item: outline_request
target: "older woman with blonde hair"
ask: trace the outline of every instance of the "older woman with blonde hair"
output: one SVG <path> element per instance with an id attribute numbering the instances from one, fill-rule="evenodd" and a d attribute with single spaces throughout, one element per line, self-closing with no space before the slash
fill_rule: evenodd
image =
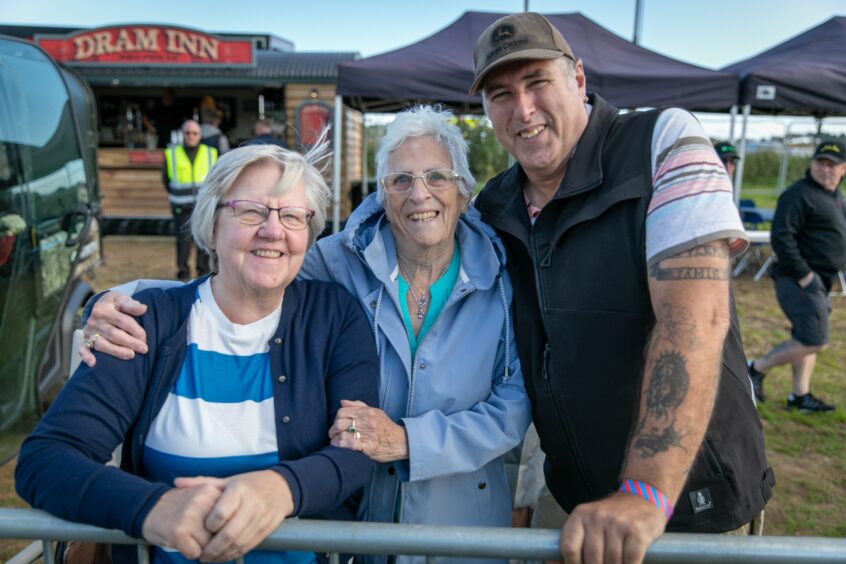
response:
<path id="1" fill-rule="evenodd" d="M 343 399 L 376 405 L 378 367 L 373 343 L 358 338 L 370 328 L 360 305 L 340 285 L 296 279 L 306 253 L 323 227 L 328 190 L 314 163 L 320 154 L 301 155 L 275 146 L 257 145 L 234 149 L 220 158 L 199 194 L 192 221 L 193 235 L 216 263 L 216 274 L 176 288 L 146 290 L 136 296 L 144 313 L 137 318 L 149 344 L 149 353 L 122 360 L 97 352 L 94 367 L 82 365 L 22 447 L 16 471 L 16 489 L 25 500 L 60 517 L 126 532 L 156 545 L 154 562 L 185 562 L 184 558 L 224 562 L 247 552 L 246 562 L 312 563 L 318 557 L 312 552 L 265 553 L 248 552 L 290 515 L 339 519 L 354 517 L 356 505 L 350 498 L 369 480 L 374 464 L 362 453 L 330 444 L 329 430 Z M 121 470 L 104 465 L 117 445 L 124 443 Z M 136 556 L 128 547 L 114 547 L 114 562 L 132 562 Z"/>

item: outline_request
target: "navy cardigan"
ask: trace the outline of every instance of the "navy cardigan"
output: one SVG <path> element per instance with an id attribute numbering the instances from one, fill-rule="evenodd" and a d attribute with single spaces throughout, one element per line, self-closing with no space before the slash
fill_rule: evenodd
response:
<path id="1" fill-rule="evenodd" d="M 140 478 L 142 447 L 151 422 L 161 408 L 180 371 L 187 346 L 187 322 L 199 281 L 169 290 L 151 289 L 138 294 L 137 299 L 150 307 L 139 320 L 146 331 L 150 352 L 127 361 L 98 353 L 94 369 L 82 364 L 21 448 L 15 474 L 17 491 L 24 500 L 61 518 L 119 530 L 140 539 L 145 517 L 170 486 Z M 352 520 L 355 516 L 355 495 L 369 479 L 375 465 L 363 453 L 329 445 L 328 431 L 343 398 L 378 405 L 378 363 L 373 338 L 361 338 L 371 333 L 364 313 L 353 297 L 338 284 L 311 281 L 294 281 L 286 288 L 279 326 L 269 343 L 279 460 L 271 469 L 285 477 L 293 496 L 295 516 Z M 120 442 L 124 442 L 121 469 L 104 465 Z"/>

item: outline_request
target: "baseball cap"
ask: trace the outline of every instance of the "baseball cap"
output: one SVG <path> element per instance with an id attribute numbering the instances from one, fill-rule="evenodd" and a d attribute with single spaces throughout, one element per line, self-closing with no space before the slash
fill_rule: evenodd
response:
<path id="1" fill-rule="evenodd" d="M 482 33 L 477 40 L 474 52 L 475 75 L 470 91 L 471 96 L 479 90 L 484 79 L 490 71 L 508 62 L 522 60 L 532 60 L 555 59 L 563 57 L 576 61 L 572 50 L 556 27 L 540 14 L 529 12 L 524 12 L 503 17 L 497 20 Z"/>
<path id="2" fill-rule="evenodd" d="M 733 144 L 726 142 L 718 142 L 714 144 L 714 148 L 717 154 L 721 160 L 726 161 L 736 160 L 740 158 L 735 147 Z"/>
<path id="3" fill-rule="evenodd" d="M 843 163 L 846 159 L 846 147 L 843 142 L 837 141 L 827 141 L 818 145 L 813 155 L 813 159 L 824 158 L 828 159 L 838 164 Z"/>

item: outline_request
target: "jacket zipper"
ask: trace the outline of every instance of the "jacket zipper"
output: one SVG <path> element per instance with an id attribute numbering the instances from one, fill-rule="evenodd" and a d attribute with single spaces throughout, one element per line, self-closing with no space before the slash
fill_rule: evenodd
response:
<path id="1" fill-rule="evenodd" d="M 412 362 L 412 367 L 409 385 L 409 390 L 406 409 L 406 417 L 411 417 L 413 402 L 412 400 L 413 396 L 417 370 L 418 365 L 416 352 Z M 399 507 L 397 514 L 397 522 L 402 523 L 403 504 L 402 502 L 405 488 L 405 484 L 400 481 L 398 491 L 399 500 L 397 504 L 395 501 L 395 507 Z M 471 292 L 460 291 L 460 295 L 454 300 L 448 299 L 444 306 L 441 315 L 450 307 L 459 300 L 467 296 Z M 419 352 L 421 345 L 429 333 L 418 343 L 417 351 Z M 434 329 L 434 325 L 430 330 Z"/>

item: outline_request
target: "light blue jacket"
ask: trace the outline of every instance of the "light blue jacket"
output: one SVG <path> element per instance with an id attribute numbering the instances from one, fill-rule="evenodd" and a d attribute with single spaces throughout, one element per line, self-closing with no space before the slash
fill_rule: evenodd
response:
<path id="1" fill-rule="evenodd" d="M 406 428 L 410 455 L 407 461 L 380 464 L 366 490 L 360 516 L 367 521 L 392 522 L 399 494 L 399 522 L 417 524 L 493 526 L 510 527 L 512 502 L 501 456 L 521 441 L 530 421 L 530 409 L 517 354 L 510 314 L 512 288 L 505 269 L 505 251 L 491 228 L 481 222 L 479 214 L 472 206 L 459 220 L 456 231 L 461 253 L 460 275 L 438 319 L 419 344 L 415 358 L 411 358 L 408 338 L 399 305 L 395 243 L 384 210 L 373 194 L 356 209 L 341 233 L 319 240 L 306 257 L 300 276 L 338 282 L 359 298 L 369 318 L 380 361 L 380 407 L 395 421 L 400 421 Z"/>

